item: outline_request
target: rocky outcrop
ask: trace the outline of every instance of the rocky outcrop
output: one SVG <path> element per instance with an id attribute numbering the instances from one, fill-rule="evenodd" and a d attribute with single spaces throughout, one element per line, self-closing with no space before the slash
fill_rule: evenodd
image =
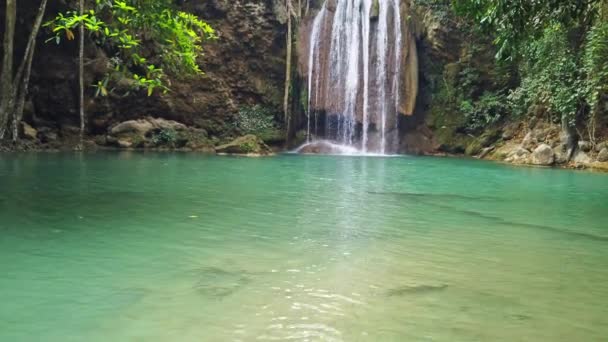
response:
<path id="1" fill-rule="evenodd" d="M 359 153 L 357 149 L 353 147 L 346 146 L 334 144 L 328 141 L 317 141 L 301 146 L 296 152 L 300 154 L 354 154 Z"/>
<path id="2" fill-rule="evenodd" d="M 554 165 L 553 164 L 555 160 L 555 156 L 553 150 L 548 144 L 542 144 L 536 148 L 532 154 L 531 162 L 533 165 L 546 166 Z"/>
<path id="3" fill-rule="evenodd" d="M 604 147 L 605 148 L 602 148 L 598 154 L 597 159 L 600 162 L 608 162 L 608 148 Z"/>
<path id="4" fill-rule="evenodd" d="M 254 135 L 245 135 L 247 136 L 240 137 L 227 144 L 222 145 L 215 148 L 215 151 L 219 154 L 234 154 L 239 155 L 258 156 L 269 155 L 273 153 L 268 146 L 260 139 Z"/>
<path id="5" fill-rule="evenodd" d="M 505 160 L 506 161 L 515 164 L 527 164 L 530 162 L 530 158 L 531 152 L 526 149 L 522 147 L 517 147 L 517 148 L 510 152 Z"/>
<path id="6" fill-rule="evenodd" d="M 120 123 L 110 128 L 110 132 L 112 135 L 137 134 L 143 136 L 147 135 L 151 130 L 167 130 L 182 131 L 187 129 L 187 126 L 181 123 L 172 120 L 168 120 L 160 118 L 154 118 L 148 117 L 148 118 L 136 120 L 131 120 Z"/>
<path id="7" fill-rule="evenodd" d="M 104 135 L 108 128 L 119 123 L 147 116 L 177 121 L 185 125 L 205 130 L 210 137 L 221 139 L 239 135 L 234 129 L 234 122 L 240 108 L 257 104 L 273 112 L 280 112 L 284 75 L 285 38 L 284 21 L 286 14 L 284 2 L 275 0 L 257 2 L 248 0 L 190 0 L 177 2 L 182 8 L 195 14 L 211 24 L 217 32 L 218 39 L 204 42 L 204 54 L 198 61 L 204 74 L 191 77 L 173 75 L 169 80 L 171 91 L 165 94 L 159 93 L 149 97 L 144 93 L 131 91 L 124 97 L 131 83 L 128 78 L 110 86 L 116 91 L 105 98 L 95 96 L 93 87 L 86 87 L 87 136 Z M 65 140 L 72 132 L 63 132 L 63 127 L 79 126 L 78 108 L 77 52 L 77 42 L 65 40 L 59 45 L 45 42 L 51 34 L 44 28 L 40 33 L 34 60 L 30 91 L 30 99 L 27 103 L 24 120 L 36 129 L 47 128 L 60 140 Z M 85 83 L 94 84 L 107 74 L 112 52 L 96 46 L 93 41 L 87 41 L 85 55 Z M 39 4 L 36 0 L 19 1 L 20 22 L 29 22 Z M 19 55 L 26 42 L 28 25 L 18 25 L 16 48 Z M 58 1 L 49 3 L 48 10 L 49 16 L 66 9 L 66 5 L 73 2 Z M 155 44 L 144 40 L 142 44 L 147 51 L 145 44 Z M 146 56 L 153 61 L 155 56 Z"/>
<path id="8" fill-rule="evenodd" d="M 213 151 L 213 142 L 209 139 L 206 131 L 192 127 L 188 127 L 182 123 L 176 121 L 159 118 L 154 118 L 148 117 L 146 118 L 126 121 L 113 126 L 108 131 L 107 135 L 103 135 L 97 136 L 94 140 L 97 145 L 110 147 L 125 148 L 123 149 L 136 148 L 169 149 L 181 149 L 196 150 L 208 152 Z"/>

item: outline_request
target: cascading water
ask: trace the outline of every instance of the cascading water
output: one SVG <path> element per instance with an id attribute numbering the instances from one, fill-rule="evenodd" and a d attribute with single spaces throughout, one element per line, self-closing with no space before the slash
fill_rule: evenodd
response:
<path id="1" fill-rule="evenodd" d="M 326 6 L 324 4 L 322 9 L 313 22 L 313 26 L 311 34 L 309 58 L 308 63 L 308 94 L 307 129 L 307 142 L 310 143 L 311 139 L 311 110 L 313 94 L 313 77 L 315 77 L 315 81 L 314 83 L 316 86 L 314 90 L 317 98 L 320 90 L 318 86 L 320 78 L 320 73 L 313 74 L 313 70 L 319 70 L 320 66 L 318 55 L 317 57 L 321 23 L 322 23 L 325 18 L 327 10 Z M 318 132 L 318 126 L 317 117 L 315 116 L 314 124 L 315 126 L 315 137 Z"/>
<path id="2" fill-rule="evenodd" d="M 402 30 L 399 0 L 334 0 L 325 2 L 314 18 L 308 39 L 307 82 L 308 97 L 307 120 L 308 143 L 321 137 L 351 149 L 355 147 L 364 153 L 377 153 L 384 154 L 395 150 L 388 145 L 394 145 L 397 125 L 399 101 L 402 49 Z M 318 119 L 322 115 L 325 119 L 320 135 Z"/>

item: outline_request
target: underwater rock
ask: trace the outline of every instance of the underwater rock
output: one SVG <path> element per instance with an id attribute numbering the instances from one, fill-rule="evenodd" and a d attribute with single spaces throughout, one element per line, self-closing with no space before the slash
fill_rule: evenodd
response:
<path id="1" fill-rule="evenodd" d="M 431 292 L 442 291 L 448 288 L 448 284 L 443 284 L 439 285 L 423 285 L 405 286 L 397 288 L 389 289 L 385 294 L 390 297 L 397 296 L 402 296 L 410 294 L 422 294 Z"/>

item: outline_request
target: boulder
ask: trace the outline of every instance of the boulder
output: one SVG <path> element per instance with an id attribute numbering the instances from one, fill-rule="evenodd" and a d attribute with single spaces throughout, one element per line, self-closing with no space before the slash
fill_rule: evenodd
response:
<path id="1" fill-rule="evenodd" d="M 321 140 L 323 141 L 317 141 L 303 145 L 295 151 L 300 154 L 357 154 L 358 150 L 354 147 L 335 144 L 329 141 Z"/>
<path id="2" fill-rule="evenodd" d="M 260 139 L 254 135 L 245 135 L 247 136 L 240 137 L 227 144 L 222 145 L 215 148 L 216 152 L 222 154 L 228 154 L 251 155 L 268 155 L 272 153 L 269 147 Z"/>
<path id="3" fill-rule="evenodd" d="M 126 139 L 118 139 L 117 141 L 117 145 L 121 148 L 129 148 L 133 146 L 133 144 L 130 140 Z"/>
<path id="4" fill-rule="evenodd" d="M 505 161 L 516 164 L 525 164 L 529 162 L 530 156 L 531 153 L 527 150 L 521 147 L 517 147 L 515 150 L 511 151 L 505 160 Z"/>
<path id="5" fill-rule="evenodd" d="M 503 130 L 501 137 L 504 140 L 509 140 L 513 139 L 516 135 L 519 129 L 519 125 L 517 124 L 508 124 Z"/>
<path id="6" fill-rule="evenodd" d="M 568 162 L 568 157 L 567 148 L 564 144 L 560 144 L 553 148 L 553 150 L 555 158 L 554 162 L 557 164 L 564 164 Z"/>
<path id="7" fill-rule="evenodd" d="M 176 121 L 159 118 L 152 118 L 148 117 L 143 119 L 125 121 L 114 126 L 110 129 L 110 133 L 116 136 L 126 134 L 135 134 L 145 136 L 149 131 L 166 129 L 170 130 L 179 131 L 187 129 L 187 126 Z"/>
<path id="8" fill-rule="evenodd" d="M 495 146 L 490 146 L 492 147 L 487 147 L 483 149 L 482 150 L 478 157 L 480 159 L 482 159 L 489 155 L 491 152 L 495 150 Z"/>
<path id="9" fill-rule="evenodd" d="M 604 147 L 599 153 L 597 157 L 597 160 L 600 162 L 608 162 L 608 148 L 606 147 Z"/>
<path id="10" fill-rule="evenodd" d="M 535 165 L 548 166 L 552 165 L 555 161 L 555 155 L 553 149 L 548 144 L 542 144 L 536 148 L 532 154 L 531 163 Z"/>
<path id="11" fill-rule="evenodd" d="M 38 130 L 38 135 L 42 143 L 50 143 L 54 142 L 58 140 L 58 133 L 53 130 L 47 127 L 43 127 Z"/>
<path id="12" fill-rule="evenodd" d="M 583 164 L 581 165 L 589 164 L 593 161 L 592 160 L 585 152 L 579 150 L 575 155 L 573 159 L 573 161 L 577 164 Z"/>
<path id="13" fill-rule="evenodd" d="M 21 122 L 21 136 L 26 139 L 31 140 L 36 140 L 37 138 L 38 133 L 36 129 L 35 129 L 27 123 L 25 122 Z"/>
<path id="14" fill-rule="evenodd" d="M 592 142 L 586 141 L 582 141 L 582 140 L 578 142 L 578 145 L 579 149 L 585 152 L 589 152 L 591 151 L 593 147 L 591 143 Z"/>
<path id="15" fill-rule="evenodd" d="M 533 133 L 534 132 L 528 132 L 524 138 L 521 144 L 521 147 L 525 149 L 530 151 L 534 149 L 538 142 L 536 138 Z"/>

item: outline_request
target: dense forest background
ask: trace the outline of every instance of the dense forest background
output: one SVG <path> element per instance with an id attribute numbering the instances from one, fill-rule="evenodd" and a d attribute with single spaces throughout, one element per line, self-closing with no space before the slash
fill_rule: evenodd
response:
<path id="1" fill-rule="evenodd" d="M 320 8 L 322 1 L 166 0 L 84 1 L 82 15 L 77 1 L 52 1 L 44 11 L 34 53 L 28 49 L 43 1 L 29 0 L 17 3 L 9 0 L 16 8 L 14 17 L 2 6 L 3 63 L 2 122 L 5 149 L 13 139 L 19 148 L 77 146 L 81 126 L 84 147 L 106 146 L 125 147 L 172 147 L 210 150 L 243 135 L 256 134 L 266 144 L 285 147 L 299 144 L 303 120 L 302 87 L 305 76 L 298 73 L 296 60 L 305 52 L 299 51 L 298 33 L 304 22 Z M 550 163 L 564 164 L 576 158 L 577 152 L 584 152 L 586 157 L 599 160 L 608 132 L 608 6 L 606 0 L 582 1 L 406 0 L 407 15 L 403 17 L 417 37 L 420 59 L 420 93 L 415 116 L 403 119 L 403 153 L 464 153 L 475 156 L 527 161 L 541 145 L 549 145 L 553 151 Z M 7 61 L 7 27 L 15 21 L 13 58 Z M 148 118 L 145 125 L 112 132 L 113 127 L 128 120 Z M 9 89 L 23 89 L 29 57 L 33 67 L 28 89 L 17 91 L 12 102 Z M 83 27 L 84 49 L 79 59 L 79 29 Z M 79 86 L 79 62 L 83 68 L 83 86 Z M 177 126 L 156 119 L 173 120 L 187 127 Z"/>

